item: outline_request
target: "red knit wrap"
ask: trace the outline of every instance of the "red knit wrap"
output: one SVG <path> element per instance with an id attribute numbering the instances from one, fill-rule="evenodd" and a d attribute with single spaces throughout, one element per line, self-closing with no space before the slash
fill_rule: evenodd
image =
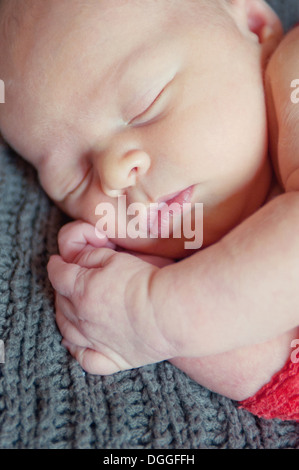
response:
<path id="1" fill-rule="evenodd" d="M 289 360 L 286 364 L 283 369 L 274 375 L 269 383 L 264 386 L 252 397 L 240 402 L 240 408 L 244 408 L 253 414 L 263 418 L 270 419 L 277 418 L 283 420 L 293 420 L 299 423 L 299 362 L 296 363 Z"/>

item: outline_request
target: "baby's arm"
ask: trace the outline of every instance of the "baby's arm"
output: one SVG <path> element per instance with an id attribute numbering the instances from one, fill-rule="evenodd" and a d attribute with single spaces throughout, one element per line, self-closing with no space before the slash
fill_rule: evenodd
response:
<path id="1" fill-rule="evenodd" d="M 281 195 L 267 204 L 227 235 L 219 242 L 177 264 L 160 270 L 153 279 L 151 294 L 155 312 L 159 315 L 161 329 L 170 336 L 181 351 L 182 356 L 201 356 L 219 353 L 252 344 L 264 342 L 299 325 L 299 294 L 298 290 L 299 268 L 299 193 L 294 192 Z"/>

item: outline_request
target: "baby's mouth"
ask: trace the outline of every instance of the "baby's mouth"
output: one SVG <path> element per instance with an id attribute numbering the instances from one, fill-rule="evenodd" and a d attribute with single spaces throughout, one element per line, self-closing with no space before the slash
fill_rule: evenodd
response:
<path id="1" fill-rule="evenodd" d="M 161 198 L 155 203 L 150 205 L 147 212 L 147 228 L 150 235 L 155 238 L 167 235 L 174 231 L 174 228 L 179 225 L 181 227 L 182 218 L 185 211 L 191 211 L 191 203 L 194 187 L 193 185 L 183 190 Z M 170 224 L 172 228 L 170 231 Z"/>
<path id="2" fill-rule="evenodd" d="M 158 199 L 157 202 L 158 204 L 165 203 L 169 206 L 170 204 L 175 203 L 182 205 L 185 203 L 190 202 L 192 195 L 194 187 L 195 186 L 190 186 L 190 187 L 172 194 Z"/>

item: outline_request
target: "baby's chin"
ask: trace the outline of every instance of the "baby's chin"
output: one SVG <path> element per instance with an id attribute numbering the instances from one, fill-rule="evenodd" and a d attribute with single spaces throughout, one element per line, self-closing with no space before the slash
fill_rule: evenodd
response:
<path id="1" fill-rule="evenodd" d="M 173 236 L 169 237 L 150 238 L 144 239 L 140 238 L 134 239 L 127 238 L 109 239 L 122 249 L 130 251 L 137 252 L 141 254 L 157 256 L 178 260 L 186 258 L 199 251 L 204 249 L 220 240 L 225 235 L 226 231 L 222 230 L 214 231 L 204 230 L 200 225 L 193 236 L 186 237 L 174 238 Z"/>
<path id="2" fill-rule="evenodd" d="M 191 255 L 203 247 L 203 245 L 200 241 L 184 239 L 183 238 L 177 239 L 172 238 L 144 239 L 138 239 L 134 240 L 126 239 L 111 239 L 112 242 L 122 249 L 136 252 L 141 254 L 157 256 L 179 260 L 179 259 L 183 259 Z"/>

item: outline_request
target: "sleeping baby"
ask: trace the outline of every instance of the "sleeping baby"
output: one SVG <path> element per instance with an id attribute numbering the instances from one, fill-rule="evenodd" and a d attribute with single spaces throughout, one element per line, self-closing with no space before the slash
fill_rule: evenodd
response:
<path id="1" fill-rule="evenodd" d="M 268 159 L 268 139 L 264 79 L 269 58 L 281 40 L 282 28 L 276 15 L 263 0 L 143 0 L 88 0 L 68 0 L 30 1 L 0 0 L 0 75 L 5 84 L 5 103 L 0 108 L 0 129 L 5 141 L 37 169 L 41 185 L 53 201 L 76 221 L 64 226 L 59 235 L 60 255 L 51 256 L 48 267 L 49 276 L 56 293 L 56 318 L 65 346 L 87 372 L 104 375 L 168 359 L 196 381 L 214 391 L 241 402 L 240 406 L 260 416 L 299 420 L 297 360 L 291 353 L 298 337 L 299 313 L 298 213 L 299 207 L 297 161 L 291 151 L 284 159 L 288 136 L 280 148 L 278 129 L 286 123 L 276 109 L 285 109 L 290 80 L 282 97 L 277 83 L 284 80 L 282 53 L 273 56 L 266 77 L 273 163 Z M 188 218 L 194 234 L 202 225 L 198 219 L 203 217 L 203 246 L 188 245 L 190 231 L 179 230 Z M 140 210 L 139 232 L 131 228 L 136 204 Z"/>

